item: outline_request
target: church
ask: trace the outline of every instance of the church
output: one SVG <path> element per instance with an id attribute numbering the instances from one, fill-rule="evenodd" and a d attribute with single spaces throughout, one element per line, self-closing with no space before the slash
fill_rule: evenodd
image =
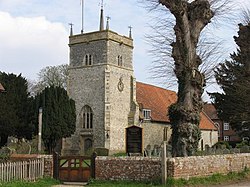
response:
<path id="1" fill-rule="evenodd" d="M 103 147 L 109 149 L 109 154 L 120 152 L 142 152 L 148 146 L 160 145 L 164 141 L 169 141 L 171 137 L 171 132 L 169 120 L 167 116 L 167 110 L 170 105 L 176 101 L 177 97 L 176 93 L 159 87 L 135 81 L 133 66 L 133 42 L 131 29 L 128 36 L 123 36 L 109 29 L 109 20 L 107 20 L 106 28 L 104 28 L 103 9 L 101 9 L 99 30 L 95 32 L 83 33 L 75 35 L 71 32 L 69 39 L 70 57 L 68 87 L 68 94 L 76 103 L 76 131 L 72 136 L 63 140 L 62 145 L 62 154 L 66 154 L 84 155 L 89 150 L 96 147 Z M 218 134 L 217 129 L 212 122 L 204 112 L 201 112 L 201 119 L 200 128 L 202 132 L 202 138 L 200 142 L 200 148 L 203 149 L 206 144 L 210 146 L 214 144 L 218 141 Z"/>

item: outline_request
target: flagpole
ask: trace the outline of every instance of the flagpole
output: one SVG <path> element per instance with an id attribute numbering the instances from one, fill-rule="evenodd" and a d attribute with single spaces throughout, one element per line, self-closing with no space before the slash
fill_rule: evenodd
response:
<path id="1" fill-rule="evenodd" d="M 84 22 L 84 0 L 81 0 L 81 5 L 82 3 L 81 10 L 81 14 L 82 12 L 81 18 L 82 16 L 82 21 L 81 34 L 83 34 Z"/>

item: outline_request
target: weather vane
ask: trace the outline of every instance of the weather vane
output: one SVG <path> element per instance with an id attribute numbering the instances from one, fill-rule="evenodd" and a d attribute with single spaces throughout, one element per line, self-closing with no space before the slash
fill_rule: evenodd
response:
<path id="1" fill-rule="evenodd" d="M 100 3 L 102 10 L 104 6 L 104 0 L 101 0 L 101 3 Z"/>

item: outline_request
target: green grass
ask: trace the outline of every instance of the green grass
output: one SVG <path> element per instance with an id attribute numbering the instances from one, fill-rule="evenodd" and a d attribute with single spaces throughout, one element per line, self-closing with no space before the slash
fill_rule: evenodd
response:
<path id="1" fill-rule="evenodd" d="M 3 187 L 51 187 L 53 185 L 60 184 L 60 182 L 54 179 L 48 178 L 43 178 L 45 179 L 41 179 L 35 182 L 30 182 L 20 181 L 16 181 L 5 183 L 1 183 L 0 181 L 0 186 Z"/>
<path id="2" fill-rule="evenodd" d="M 250 174 L 249 170 L 246 169 L 245 171 L 238 173 L 229 173 L 228 175 L 216 174 L 213 175 L 208 177 L 201 177 L 191 178 L 188 180 L 180 179 L 176 179 L 168 178 L 166 186 L 169 187 L 173 187 L 202 186 L 214 185 L 232 183 L 248 179 L 250 178 Z M 102 181 L 92 180 L 94 181 L 90 181 L 89 186 L 94 187 L 161 187 L 165 186 L 160 184 L 160 180 L 158 180 L 151 182 L 142 182 L 122 181 Z"/>

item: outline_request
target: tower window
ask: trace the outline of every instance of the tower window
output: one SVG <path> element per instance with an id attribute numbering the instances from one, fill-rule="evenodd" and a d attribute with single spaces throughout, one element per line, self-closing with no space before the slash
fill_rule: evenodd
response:
<path id="1" fill-rule="evenodd" d="M 86 129 L 92 129 L 93 127 L 93 114 L 92 109 L 88 106 L 84 106 L 83 113 L 83 128 Z"/>
<path id="2" fill-rule="evenodd" d="M 85 54 L 84 61 L 85 66 L 89 66 L 93 64 L 93 59 L 92 55 L 87 54 L 86 56 Z"/>
<path id="3" fill-rule="evenodd" d="M 118 55 L 118 66 L 122 66 L 123 64 L 122 56 L 120 55 Z"/>

